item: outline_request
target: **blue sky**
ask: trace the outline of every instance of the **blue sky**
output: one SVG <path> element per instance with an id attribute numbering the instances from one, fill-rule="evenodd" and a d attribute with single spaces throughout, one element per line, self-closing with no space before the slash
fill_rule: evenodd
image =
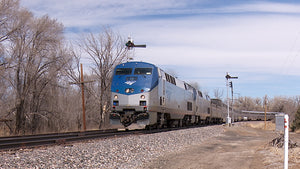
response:
<path id="1" fill-rule="evenodd" d="M 269 97 L 278 96 L 295 96 L 300 94 L 300 2 L 289 0 L 263 1 L 243 0 L 141 0 L 121 1 L 117 0 L 21 0 L 21 5 L 29 9 L 37 16 L 41 16 L 47 14 L 51 17 L 56 19 L 64 24 L 66 38 L 71 40 L 78 38 L 81 33 L 86 32 L 100 33 L 102 28 L 108 25 L 125 37 L 131 34 L 136 44 L 147 44 L 147 49 L 135 49 L 136 59 L 156 64 L 164 69 L 173 71 L 182 80 L 189 82 L 198 82 L 202 90 L 207 91 L 213 98 L 213 91 L 218 88 L 225 91 L 223 97 L 226 97 L 226 82 L 225 78 L 226 72 L 233 76 L 238 76 L 239 80 L 234 80 L 234 92 L 239 96 L 263 97 L 266 93 Z"/>

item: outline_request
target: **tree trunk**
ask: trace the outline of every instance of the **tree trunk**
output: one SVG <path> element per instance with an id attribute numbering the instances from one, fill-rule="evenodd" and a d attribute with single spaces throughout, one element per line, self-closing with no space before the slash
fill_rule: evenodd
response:
<path id="1" fill-rule="evenodd" d="M 20 134 L 24 135 L 25 133 L 25 121 L 24 104 L 24 99 L 20 99 L 17 104 L 16 107 L 16 123 L 15 134 L 18 135 Z"/>

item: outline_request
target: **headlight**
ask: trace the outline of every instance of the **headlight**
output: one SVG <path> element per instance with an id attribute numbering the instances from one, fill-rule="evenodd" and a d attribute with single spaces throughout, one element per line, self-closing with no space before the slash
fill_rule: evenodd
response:
<path id="1" fill-rule="evenodd" d="M 145 99 L 145 95 L 141 95 L 140 97 L 141 99 Z"/>
<path id="2" fill-rule="evenodd" d="M 129 88 L 125 89 L 125 92 L 128 93 L 133 93 L 134 91 L 134 89 L 132 88 Z"/>
<path id="3" fill-rule="evenodd" d="M 118 99 L 118 95 L 116 95 L 115 94 L 114 99 Z"/>

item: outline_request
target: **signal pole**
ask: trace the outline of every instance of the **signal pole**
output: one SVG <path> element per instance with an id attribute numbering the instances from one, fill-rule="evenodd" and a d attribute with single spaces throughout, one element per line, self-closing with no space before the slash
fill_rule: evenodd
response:
<path id="1" fill-rule="evenodd" d="M 225 77 L 226 79 L 227 93 L 227 115 L 226 124 L 230 125 L 231 123 L 231 119 L 229 115 L 229 104 L 230 106 L 229 99 L 229 79 L 238 79 L 238 77 L 234 77 L 230 76 L 228 72 L 227 72 Z M 231 84 L 232 86 L 232 81 Z"/>
<path id="2" fill-rule="evenodd" d="M 231 105 L 232 111 L 231 109 L 232 115 L 233 120 L 232 118 L 233 123 L 234 122 L 233 109 L 233 100 L 234 102 L 233 97 L 233 82 L 231 81 L 229 82 L 229 86 L 231 89 Z"/>

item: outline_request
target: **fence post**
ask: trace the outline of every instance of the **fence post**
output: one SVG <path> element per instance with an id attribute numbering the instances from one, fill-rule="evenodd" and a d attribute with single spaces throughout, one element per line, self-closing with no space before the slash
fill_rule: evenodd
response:
<path id="1" fill-rule="evenodd" d="M 288 169 L 288 152 L 289 136 L 289 117 L 290 116 L 286 115 L 284 117 L 284 169 Z"/>

